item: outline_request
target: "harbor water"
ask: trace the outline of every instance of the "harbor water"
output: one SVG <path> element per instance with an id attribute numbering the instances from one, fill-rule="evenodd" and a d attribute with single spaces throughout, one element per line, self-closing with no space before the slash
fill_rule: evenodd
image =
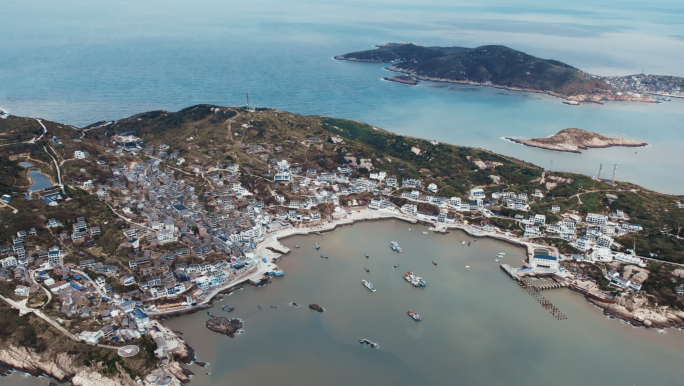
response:
<path id="1" fill-rule="evenodd" d="M 325 385 L 374 384 L 412 385 L 416 383 L 434 385 L 534 385 L 623 384 L 636 385 L 675 384 L 684 374 L 679 364 L 683 359 L 684 332 L 670 329 L 663 333 L 624 325 L 617 320 L 610 320 L 580 295 L 567 289 L 545 291 L 544 296 L 553 302 L 568 319 L 559 321 L 505 273 L 494 260 L 498 252 L 507 253 L 502 262 L 518 267 L 524 258 L 522 249 L 490 239 L 474 240 L 461 232 L 422 235 L 426 228 L 397 221 L 363 222 L 319 236 L 297 236 L 282 241 L 293 251 L 278 263 L 287 272 L 265 287 L 255 288 L 249 285 L 216 303 L 210 310 L 214 315 L 243 318 L 245 333 L 232 339 L 209 331 L 203 326 L 208 316 L 203 312 L 164 321 L 172 329 L 182 331 L 188 343 L 197 350 L 198 359 L 212 364 L 206 369 L 191 364 L 194 386 L 233 384 Z M 425 288 L 415 288 L 402 277 L 410 269 L 428 283 Z M 364 338 L 378 343 L 381 349 L 372 349 L 357 342 Z M 389 249 L 389 242 L 397 240 L 405 252 L 400 254 Z M 373 293 L 361 285 L 362 278 L 371 281 L 378 292 Z M 423 318 L 419 323 L 407 316 L 408 309 L 415 311 Z M 326 311 L 319 313 L 308 308 L 309 303 L 320 304 Z M 220 310 L 226 304 L 236 308 L 231 314 Z M 470 247 L 460 244 L 459 239 L 471 241 Z M 321 243 L 321 250 L 315 251 L 313 243 Z M 302 307 L 289 305 L 293 300 Z"/>
<path id="2" fill-rule="evenodd" d="M 320 114 L 363 121 L 392 132 L 455 144 L 483 148 L 534 163 L 545 168 L 596 175 L 602 162 L 605 178 L 611 178 L 613 166 L 618 163 L 616 178 L 666 193 L 684 194 L 684 179 L 673 179 L 684 161 L 682 128 L 684 99 L 659 104 L 623 103 L 564 105 L 557 98 L 485 88 L 425 83 L 412 87 L 380 80 L 391 73 L 383 69 L 387 65 L 333 61 L 332 56 L 365 49 L 387 42 L 413 41 L 420 44 L 474 47 L 485 44 L 503 44 L 543 58 L 553 58 L 598 75 L 624 75 L 642 72 L 683 76 L 684 40 L 671 27 L 681 24 L 684 5 L 681 1 L 661 1 L 654 5 L 613 0 L 599 3 L 583 1 L 555 5 L 539 0 L 524 0 L 513 7 L 501 0 L 478 3 L 439 0 L 388 2 L 380 0 L 359 1 L 289 1 L 259 0 L 238 3 L 213 0 L 182 2 L 121 0 L 114 3 L 77 0 L 54 1 L 38 0 L 3 4 L 0 30 L 4 37 L 0 59 L 0 107 L 11 113 L 83 126 L 101 120 L 114 120 L 151 110 L 178 110 L 200 102 L 227 106 L 244 105 L 247 91 L 253 106 L 267 106 L 302 114 Z M 648 142 L 650 147 L 597 149 L 578 154 L 552 152 L 506 142 L 501 137 L 546 137 L 570 126 L 603 134 Z"/>

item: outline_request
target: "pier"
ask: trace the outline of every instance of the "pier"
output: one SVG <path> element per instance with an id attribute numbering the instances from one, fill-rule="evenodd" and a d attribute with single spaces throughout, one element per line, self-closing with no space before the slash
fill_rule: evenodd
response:
<path id="1" fill-rule="evenodd" d="M 540 293 L 542 292 L 540 291 L 567 287 L 567 283 L 563 282 L 559 283 L 539 285 L 539 286 L 532 285 L 522 277 L 515 272 L 517 271 L 507 264 L 501 264 L 501 268 L 515 280 L 519 282 L 519 285 L 523 288 L 545 308 L 550 312 L 550 314 L 558 320 L 565 320 L 568 318 L 561 311 Z"/>

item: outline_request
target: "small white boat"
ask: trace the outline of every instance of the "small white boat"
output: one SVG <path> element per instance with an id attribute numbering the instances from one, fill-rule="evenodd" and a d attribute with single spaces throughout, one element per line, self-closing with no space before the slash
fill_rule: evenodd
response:
<path id="1" fill-rule="evenodd" d="M 408 230 L 411 231 L 412 231 L 410 227 Z"/>
<path id="2" fill-rule="evenodd" d="M 464 244 L 465 246 L 465 241 L 461 241 L 463 246 Z"/>
<path id="3" fill-rule="evenodd" d="M 422 233 L 428 235 L 426 234 L 430 234 L 426 231 L 423 231 Z"/>
<path id="4" fill-rule="evenodd" d="M 495 262 L 499 262 L 501 260 L 497 259 L 494 259 Z"/>

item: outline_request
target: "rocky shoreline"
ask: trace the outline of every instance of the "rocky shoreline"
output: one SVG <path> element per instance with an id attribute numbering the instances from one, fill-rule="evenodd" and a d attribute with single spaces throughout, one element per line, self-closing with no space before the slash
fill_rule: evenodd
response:
<path id="1" fill-rule="evenodd" d="M 473 86 L 482 86 L 489 87 L 511 91 L 539 93 L 548 95 L 570 101 L 581 102 L 590 102 L 599 103 L 605 101 L 633 101 L 653 103 L 658 103 L 657 99 L 647 96 L 635 97 L 625 94 L 618 96 L 611 93 L 583 94 L 569 96 L 551 91 L 540 90 L 524 88 L 512 87 L 490 83 L 484 83 L 466 80 L 458 80 L 443 78 L 435 78 L 426 76 L 422 76 L 410 71 L 399 68 L 395 66 L 386 67 L 387 70 L 405 74 L 419 80 L 443 83 L 448 83 L 463 84 Z M 353 60 L 345 58 L 340 60 L 366 62 L 372 62 L 363 60 Z"/>
<path id="2" fill-rule="evenodd" d="M 106 377 L 101 374 L 91 366 L 79 366 L 74 363 L 73 357 L 66 353 L 58 353 L 55 358 L 43 358 L 40 354 L 30 351 L 23 347 L 17 347 L 10 345 L 5 345 L 0 351 L 0 364 L 5 372 L 17 371 L 26 373 L 36 377 L 45 376 L 56 380 L 60 382 L 68 382 L 75 386 L 134 386 L 139 384 L 136 381 L 130 378 L 125 371 L 121 371 L 112 377 Z"/>

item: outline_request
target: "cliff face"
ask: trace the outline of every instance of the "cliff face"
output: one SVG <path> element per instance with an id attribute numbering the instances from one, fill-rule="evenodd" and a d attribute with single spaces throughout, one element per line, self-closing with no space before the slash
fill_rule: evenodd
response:
<path id="1" fill-rule="evenodd" d="M 587 131 L 575 128 L 567 128 L 550 137 L 544 138 L 523 139 L 507 138 L 508 140 L 528 146 L 558 151 L 580 153 L 580 149 L 585 150 L 589 148 L 604 148 L 616 146 L 629 147 L 637 147 L 646 146 L 648 143 L 620 138 L 610 138 L 597 133 Z"/>
<path id="2" fill-rule="evenodd" d="M 48 357 L 44 354 L 39 354 L 30 351 L 23 347 L 18 347 L 11 345 L 4 345 L 0 351 L 0 361 L 10 366 L 19 371 L 26 372 L 35 376 L 44 375 L 50 376 L 63 382 L 70 382 L 76 386 L 133 386 L 138 384 L 129 377 L 124 372 L 111 377 L 106 377 L 97 372 L 96 366 L 89 367 L 76 365 L 72 357 L 66 353 L 59 353 L 52 357 Z"/>

